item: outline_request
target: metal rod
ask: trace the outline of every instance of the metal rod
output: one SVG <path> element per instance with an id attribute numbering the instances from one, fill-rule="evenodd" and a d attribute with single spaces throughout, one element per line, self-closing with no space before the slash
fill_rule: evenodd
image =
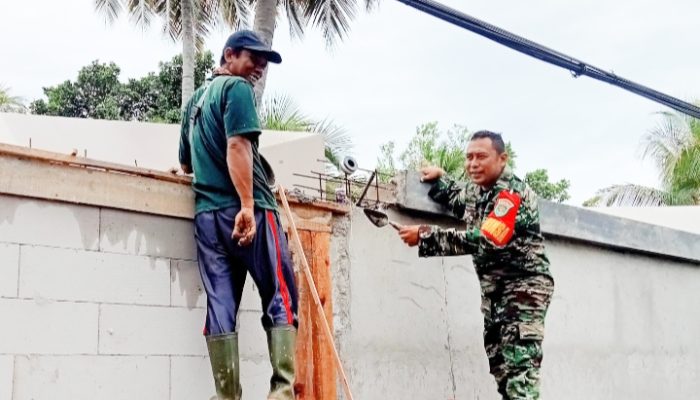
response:
<path id="1" fill-rule="evenodd" d="M 323 185 L 323 181 L 321 176 L 320 173 L 318 177 L 319 181 L 319 190 L 321 198 L 322 201 L 323 199 L 323 191 L 324 193 Z"/>
<path id="2" fill-rule="evenodd" d="M 375 182 L 376 196 L 376 201 L 379 202 L 379 176 L 376 176 Z"/>
<path id="3" fill-rule="evenodd" d="M 361 203 L 372 184 L 372 180 L 376 177 L 376 172 L 372 172 L 372 174 L 369 179 L 369 180 L 364 188 L 364 189 L 357 202 L 356 201 L 356 206 L 360 206 Z"/>
<path id="4" fill-rule="evenodd" d="M 315 187 L 307 186 L 299 184 L 295 184 L 292 186 L 300 188 L 307 189 L 311 190 L 315 192 L 319 192 L 319 189 Z M 332 194 L 334 193 L 324 190 L 323 192 L 327 195 Z"/>

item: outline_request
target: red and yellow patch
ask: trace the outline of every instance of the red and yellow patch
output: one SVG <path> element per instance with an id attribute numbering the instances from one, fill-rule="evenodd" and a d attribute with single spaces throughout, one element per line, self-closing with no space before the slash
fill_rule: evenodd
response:
<path id="1" fill-rule="evenodd" d="M 521 197 L 516 193 L 512 193 L 506 190 L 502 190 L 498 195 L 495 201 L 494 208 L 482 224 L 481 229 L 482 235 L 495 245 L 499 247 L 505 246 L 510 240 L 514 233 L 515 222 L 518 210 L 521 203 Z"/>

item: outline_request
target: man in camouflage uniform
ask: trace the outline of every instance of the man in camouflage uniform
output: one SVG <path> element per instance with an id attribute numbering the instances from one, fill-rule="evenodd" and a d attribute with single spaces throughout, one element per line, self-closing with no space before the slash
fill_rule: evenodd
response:
<path id="1" fill-rule="evenodd" d="M 456 216 L 464 220 L 466 224 L 465 230 L 445 229 L 436 226 L 418 225 L 404 227 L 399 233 L 402 239 L 410 246 L 419 246 L 419 257 L 471 255 L 481 285 L 482 303 L 481 308 L 484 318 L 484 343 L 489 362 L 491 374 L 495 377 L 499 392 L 504 400 L 537 400 L 539 396 L 539 384 L 545 316 L 551 299 L 554 283 L 548 267 L 549 263 L 544 251 L 544 241 L 540 229 L 536 195 L 527 184 L 513 174 L 507 164 L 508 157 L 501 135 L 482 130 L 472 136 L 467 150 L 466 171 L 472 181 L 465 186 L 443 179 L 444 171 L 435 167 L 423 168 L 423 181 L 434 181 L 429 194 L 434 201 L 444 205 Z"/>

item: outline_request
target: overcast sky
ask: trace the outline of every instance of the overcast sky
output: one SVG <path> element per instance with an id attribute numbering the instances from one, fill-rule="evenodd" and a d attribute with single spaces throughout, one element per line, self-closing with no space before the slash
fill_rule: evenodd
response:
<path id="1" fill-rule="evenodd" d="M 349 131 L 355 144 L 354 153 L 362 167 L 374 167 L 380 144 L 393 139 L 401 151 L 419 124 L 437 120 L 445 129 L 455 123 L 466 125 L 470 130 L 487 129 L 501 132 L 517 151 L 519 175 L 536 168 L 547 168 L 553 179 L 568 178 L 571 182 L 572 204 L 580 204 L 599 188 L 616 183 L 658 184 L 655 168 L 639 158 L 641 137 L 660 120 L 654 113 L 665 107 L 604 83 L 583 77 L 574 80 L 568 72 L 528 57 L 391 0 L 382 0 L 380 8 L 372 13 L 359 12 L 348 39 L 328 52 L 318 32 L 310 32 L 304 41 L 291 41 L 284 24 L 277 29 L 274 46 L 283 55 L 284 63 L 270 68 L 267 91 L 290 94 L 307 114 L 317 118 L 330 117 Z M 700 98 L 700 55 L 697 32 L 700 4 L 697 0 L 442 0 L 447 5 L 599 67 L 684 100 Z M 157 26 L 146 32 L 133 28 L 125 17 L 110 27 L 93 11 L 94 0 L 0 0 L 0 82 L 12 88 L 12 93 L 29 101 L 42 96 L 42 88 L 76 77 L 79 69 L 94 60 L 114 61 L 121 67 L 123 80 L 144 75 L 179 52 L 181 47 L 163 36 Z M 208 48 L 218 55 L 229 32 L 220 29 L 208 39 Z"/>

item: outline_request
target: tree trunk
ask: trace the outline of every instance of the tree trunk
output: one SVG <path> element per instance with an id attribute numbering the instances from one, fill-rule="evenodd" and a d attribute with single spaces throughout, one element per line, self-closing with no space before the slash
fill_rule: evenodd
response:
<path id="1" fill-rule="evenodd" d="M 182 100 L 181 107 L 184 108 L 194 91 L 195 48 L 194 23 L 194 0 L 181 0 L 182 22 L 182 42 L 183 46 L 182 57 Z"/>
<path id="2" fill-rule="evenodd" d="M 261 37 L 268 45 L 272 44 L 276 25 L 277 9 L 277 0 L 259 0 L 256 2 L 255 13 L 255 17 L 253 29 L 259 33 Z M 261 104 L 266 82 L 267 74 L 267 68 L 262 77 L 256 82 L 255 89 L 257 104 Z"/>

